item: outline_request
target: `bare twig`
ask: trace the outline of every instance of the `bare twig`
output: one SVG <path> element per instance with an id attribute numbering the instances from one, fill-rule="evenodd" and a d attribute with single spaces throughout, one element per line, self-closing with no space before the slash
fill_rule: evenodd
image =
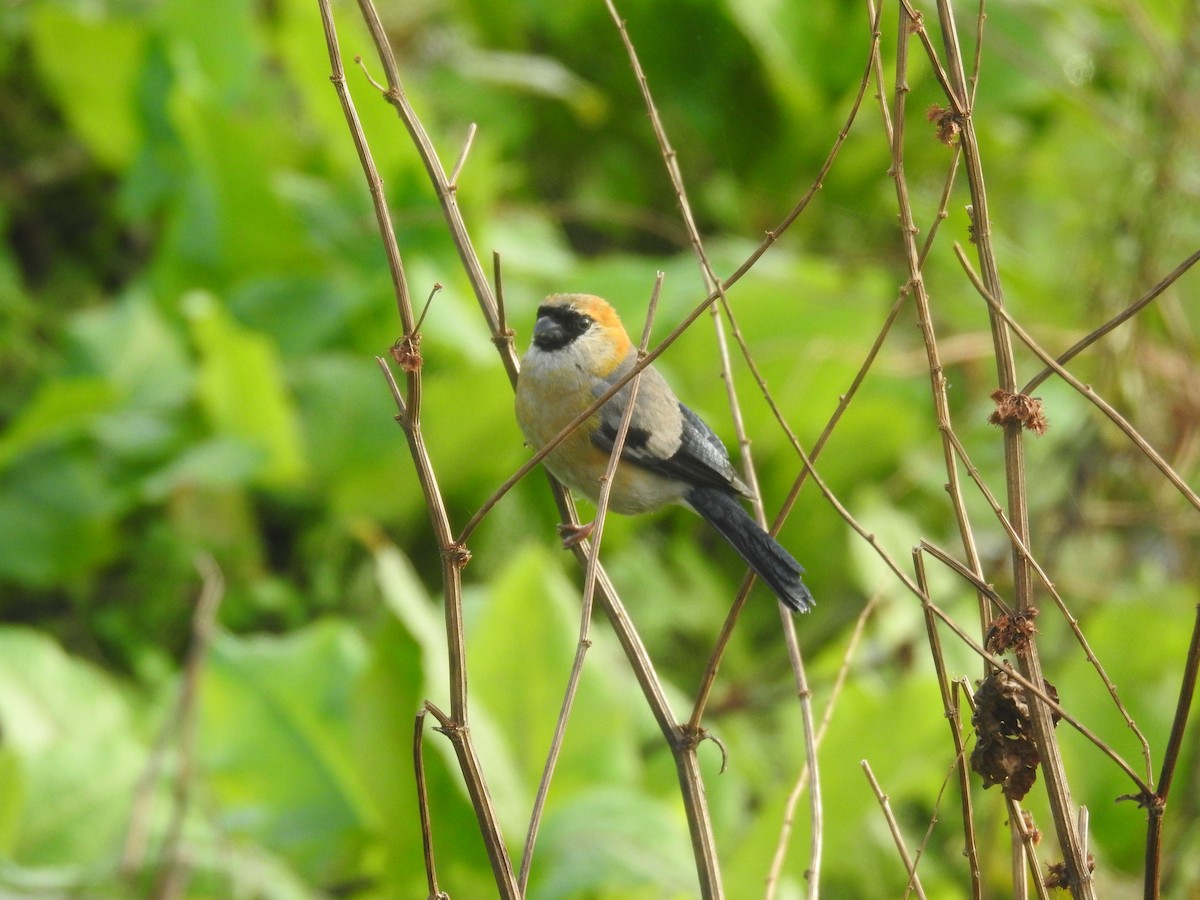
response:
<path id="1" fill-rule="evenodd" d="M 998 501 L 987 486 L 957 436 L 951 432 L 950 437 L 955 449 L 967 472 L 991 507 L 995 516 L 1007 533 L 1010 540 L 1026 558 L 1057 607 L 1093 667 L 1108 691 L 1116 707 L 1141 746 L 1147 782 L 1152 780 L 1152 761 L 1149 743 L 1120 698 L 1116 685 L 1108 675 L 1062 596 L 1040 563 L 1026 548 L 1009 521 Z M 932 549 L 925 541 L 922 546 Z"/>
<path id="2" fill-rule="evenodd" d="M 451 705 L 450 723 L 443 728 L 457 754 L 461 771 L 471 797 L 498 890 L 504 898 L 517 898 L 518 892 L 511 862 L 469 730 L 468 723 L 465 639 L 462 615 L 461 571 L 470 556 L 454 542 L 452 529 L 421 429 L 420 340 L 401 257 L 382 189 L 382 184 L 345 79 L 330 0 L 319 1 L 334 86 L 369 187 L 391 274 L 404 336 L 393 354 L 405 372 L 407 390 L 403 396 L 385 361 L 377 358 L 398 407 L 397 421 L 403 427 L 441 558 Z M 390 85 L 395 69 L 388 50 L 384 57 Z"/>
<path id="3" fill-rule="evenodd" d="M 863 635 L 867 621 L 880 604 L 880 594 L 875 594 L 864 606 L 857 617 L 823 711 L 821 720 L 816 730 L 814 744 L 819 749 L 831 721 L 834 708 L 848 677 L 851 662 Z M 794 823 L 796 806 L 809 781 L 810 769 L 807 760 L 789 793 L 771 866 L 766 881 L 765 900 L 772 900 L 777 893 L 784 863 L 786 859 L 789 839 Z"/>
<path id="4" fill-rule="evenodd" d="M 996 311 L 1013 333 L 1056 374 L 1101 410 L 1138 448 L 1160 471 L 1194 508 L 1200 511 L 1200 497 L 1169 464 L 1140 434 L 1131 424 L 1089 386 L 1084 384 L 1074 377 L 1032 338 L 992 296 L 971 268 L 957 243 L 956 250 L 960 261 L 977 290 L 992 310 Z"/>
<path id="5" fill-rule="evenodd" d="M 1145 856 L 1145 899 L 1152 900 L 1159 897 L 1162 871 L 1162 849 L 1163 819 L 1178 760 L 1200 670 L 1200 607 L 1198 605 L 1180 688 L 1171 730 L 1165 750 L 1158 788 L 1152 802 L 1147 805 L 1149 818 Z"/>
<path id="6" fill-rule="evenodd" d="M 894 109 L 892 120 L 892 158 L 891 173 L 894 179 L 901 222 L 901 238 L 908 266 L 908 288 L 914 297 L 918 323 L 924 343 L 937 422 L 942 441 L 943 458 L 947 477 L 947 492 L 969 567 L 982 578 L 982 568 L 961 486 L 959 471 L 949 437 L 953 432 L 945 377 L 934 327 L 931 302 L 921 269 L 921 255 L 916 242 L 917 231 L 905 172 L 904 151 L 905 119 L 908 85 L 909 22 L 903 8 L 897 28 L 898 33 Z M 989 616 L 983 596 L 978 600 L 981 632 L 986 626 Z"/>
<path id="7" fill-rule="evenodd" d="M 629 398 L 615 436 L 607 467 L 601 479 L 596 514 L 591 531 L 580 616 L 580 632 L 575 656 L 545 765 L 532 808 L 518 879 L 522 895 L 526 891 L 535 844 L 551 782 L 565 737 L 567 725 L 583 670 L 584 659 L 591 644 L 589 633 L 599 562 L 599 553 L 613 482 L 635 409 L 640 377 L 635 377 L 630 384 Z M 659 271 L 650 300 L 638 354 L 646 353 L 664 275 Z M 705 866 L 715 874 L 719 871 L 712 846 L 699 846 L 696 852 L 709 855 Z"/>
<path id="8" fill-rule="evenodd" d="M 178 697 L 170 715 L 160 731 L 136 787 L 120 865 L 121 873 L 131 879 L 143 865 L 148 837 L 150 815 L 156 786 L 168 752 L 174 742 L 176 750 L 176 764 L 172 785 L 172 806 L 159 857 L 159 863 L 154 885 L 149 895 L 157 900 L 176 896 L 185 887 L 186 865 L 179 852 L 183 826 L 189 806 L 192 785 L 200 679 L 216 627 L 216 619 L 224 594 L 225 582 L 221 570 L 211 555 L 202 552 L 194 561 L 201 578 L 201 589 L 191 621 L 191 638 L 183 668 Z"/>
<path id="9" fill-rule="evenodd" d="M 1158 298 L 1172 285 L 1200 260 L 1200 249 L 1189 256 L 1172 271 L 1132 304 L 1112 318 L 1086 335 L 1061 354 L 1055 360 L 1059 366 L 1065 366 L 1067 362 L 1095 342 L 1135 316 L 1143 309 Z M 1048 378 L 1055 370 L 1048 364 L 1022 388 L 1020 393 L 1029 394 Z"/>
<path id="10" fill-rule="evenodd" d="M 415 716 L 413 739 L 413 758 L 423 850 L 423 858 L 426 874 L 429 898 L 436 898 L 442 895 L 438 884 L 437 871 L 433 847 L 433 838 L 423 753 L 423 735 L 425 718 L 431 709 L 424 706 Z"/>
<path id="11" fill-rule="evenodd" d="M 515 333 L 508 324 L 503 286 L 502 267 L 502 260 L 499 251 L 493 251 L 493 274 L 495 297 L 497 312 L 497 321 L 493 337 L 493 341 L 497 346 L 503 356 L 515 355 L 514 342 Z"/>
<path id="12" fill-rule="evenodd" d="M 995 668 L 1004 669 L 1008 677 L 1020 684 L 1025 691 L 1046 705 L 1047 709 L 1071 726 L 1114 762 L 1138 789 L 1134 797 L 1139 799 L 1152 797 L 1153 791 L 1145 780 L 1110 746 L 1048 694 L 1043 683 L 1035 684 L 1023 674 L 1013 669 L 1004 660 L 988 651 L 974 639 L 946 613 L 934 604 L 930 603 L 929 608 L 935 616 L 947 625 L 970 650 Z M 1075 829 L 1074 814 L 1072 810 L 1072 828 Z"/>
<path id="13" fill-rule="evenodd" d="M 981 900 L 983 893 L 981 870 L 971 797 L 970 779 L 958 705 L 956 701 L 953 686 L 946 670 L 945 660 L 935 619 L 928 597 L 928 581 L 926 577 L 923 557 L 920 550 L 913 550 L 913 559 L 917 582 L 926 594 L 922 604 L 927 635 L 943 705 L 943 711 L 948 723 L 955 752 L 955 769 L 957 773 L 964 838 L 964 854 L 968 860 L 973 900 Z"/>
<path id="14" fill-rule="evenodd" d="M 925 894 L 911 857 L 907 849 L 903 836 L 892 812 L 889 799 L 880 786 L 867 760 L 863 759 L 860 763 L 869 784 L 878 801 L 908 876 L 908 883 L 921 900 L 925 900 Z"/>
<path id="15" fill-rule="evenodd" d="M 989 314 L 999 386 L 1006 391 L 1016 390 L 1016 372 L 1010 336 L 1002 322 L 1003 296 L 997 261 L 992 243 L 988 201 L 980 152 L 970 108 L 961 107 L 968 95 L 961 50 L 950 0 L 938 0 L 937 6 L 950 83 L 947 95 L 962 117 L 960 139 L 972 203 L 975 245 L 984 283 L 995 302 Z M 1029 699 L 1031 718 L 1056 834 L 1064 854 L 1068 885 L 1077 900 L 1092 900 L 1095 896 L 1094 882 L 1073 823 L 1074 807 L 1049 708 L 1035 696 Z M 1003 438 L 1008 511 L 1011 524 L 1024 547 L 1029 545 L 1028 505 L 1023 437 L 1019 423 L 1005 424 Z M 1025 614 L 1033 604 L 1032 573 L 1026 557 L 1014 545 L 1011 556 L 1017 613 Z M 1044 679 L 1036 640 L 1030 640 L 1017 649 L 1018 666 L 1030 682 L 1041 685 Z"/>
<path id="16" fill-rule="evenodd" d="M 734 321 L 733 326 L 735 338 L 741 347 L 748 366 L 776 419 L 803 465 L 770 530 L 772 534 L 777 534 L 794 504 L 807 477 L 811 463 L 816 458 L 836 423 L 861 384 L 898 312 L 899 300 L 896 305 L 848 391 L 841 398 L 838 408 L 813 448 L 811 456 L 805 454 L 798 439 L 775 403 Z M 736 622 L 747 599 L 756 576 L 751 572 L 744 579 L 712 651 L 698 690 L 689 724 L 693 728 L 698 729 L 708 702 L 720 663 Z M 878 11 L 872 16 L 872 41 L 865 73 L 848 117 L 816 179 L 790 216 L 790 221 L 795 219 L 820 187 L 855 119 L 866 91 L 873 62 L 878 59 Z M 786 622 L 785 631 L 791 631 L 794 623 Z M 728 280 L 723 287 L 728 288 Z"/>
<path id="17" fill-rule="evenodd" d="M 192 622 L 192 640 L 185 665 L 183 686 L 179 703 L 179 762 L 173 790 L 174 803 L 162 850 L 163 863 L 151 895 L 156 900 L 164 900 L 178 896 L 186 886 L 186 865 L 178 852 L 191 792 L 197 727 L 196 712 L 199 696 L 200 677 L 216 627 L 216 617 L 224 595 L 225 584 L 223 575 L 215 560 L 209 554 L 201 554 L 195 562 L 202 577 L 203 587 Z"/>
<path id="18" fill-rule="evenodd" d="M 477 129 L 476 123 L 471 123 L 468 128 L 462 149 L 448 179 L 448 183 L 451 190 L 457 190 L 457 183 L 471 148 Z"/>
<path id="19" fill-rule="evenodd" d="M 1006 798 L 1009 811 L 1010 824 L 1015 828 L 1024 849 L 1024 859 L 1028 864 L 1028 869 L 1036 891 L 1040 900 L 1049 900 L 1049 893 L 1036 851 L 1036 839 L 1031 827 L 1032 819 L 1027 820 L 1025 812 L 1017 800 Z M 1014 871 L 1014 878 L 1025 883 L 1026 875 L 1024 868 Z"/>

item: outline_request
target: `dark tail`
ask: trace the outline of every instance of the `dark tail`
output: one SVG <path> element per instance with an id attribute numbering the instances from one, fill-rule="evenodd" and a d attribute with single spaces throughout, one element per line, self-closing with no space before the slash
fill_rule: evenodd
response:
<path id="1" fill-rule="evenodd" d="M 801 578 L 804 568 L 777 541 L 759 527 L 733 494 L 718 488 L 696 487 L 690 490 L 686 498 L 689 505 L 716 529 L 787 606 L 795 612 L 806 612 L 816 603 Z"/>

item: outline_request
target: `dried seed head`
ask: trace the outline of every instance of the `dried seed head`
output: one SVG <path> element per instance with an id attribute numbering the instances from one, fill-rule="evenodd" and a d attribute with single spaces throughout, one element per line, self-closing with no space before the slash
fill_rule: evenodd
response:
<path id="1" fill-rule="evenodd" d="M 1024 428 L 1033 432 L 1039 436 L 1046 432 L 1048 424 L 1041 398 L 1029 396 L 1000 389 L 996 389 L 990 396 L 996 404 L 996 409 L 989 417 L 989 424 L 1003 425 L 1016 421 Z"/>
<path id="2" fill-rule="evenodd" d="M 420 350 L 421 335 L 418 331 L 398 339 L 391 347 L 389 352 L 391 356 L 404 372 L 411 373 L 420 370 L 423 360 Z"/>
<path id="3" fill-rule="evenodd" d="M 951 109 L 933 103 L 927 110 L 926 114 L 927 120 L 936 126 L 936 138 L 945 145 L 950 146 L 956 142 L 961 132 L 965 117 Z"/>
<path id="4" fill-rule="evenodd" d="M 989 652 L 1000 654 L 1012 649 L 1019 651 L 1024 650 L 1037 630 L 1033 623 L 1040 611 L 1034 607 L 1029 607 L 1024 613 L 1001 614 L 993 620 L 985 638 L 985 647 Z"/>
<path id="5" fill-rule="evenodd" d="M 995 671 L 982 682 L 974 697 L 976 710 L 971 721 L 976 731 L 976 745 L 971 755 L 971 768 L 981 776 L 985 789 L 998 783 L 1006 796 L 1019 801 L 1026 795 L 1036 781 L 1036 770 L 1040 757 L 1033 735 L 1032 723 L 1024 688 L 1003 669 Z M 1057 693 L 1051 684 L 1045 683 L 1046 693 L 1057 702 Z"/>

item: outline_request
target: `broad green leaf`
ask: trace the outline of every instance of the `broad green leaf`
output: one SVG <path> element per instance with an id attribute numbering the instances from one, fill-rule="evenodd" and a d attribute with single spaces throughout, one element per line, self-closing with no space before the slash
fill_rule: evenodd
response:
<path id="1" fill-rule="evenodd" d="M 72 659 L 48 637 L 30 629 L 9 627 L 0 630 L 0 719 L 4 722 L 5 745 L 24 754 L 33 755 L 45 751 L 69 737 L 92 740 L 129 728 L 129 710 L 125 700 L 108 676 L 91 666 Z"/>
<path id="2" fill-rule="evenodd" d="M 24 458 L 0 474 L 0 576 L 21 584 L 44 588 L 76 583 L 117 551 L 119 545 L 116 518 L 120 510 L 120 499 L 91 458 L 62 452 L 48 452 Z"/>
<path id="3" fill-rule="evenodd" d="M 450 712 L 448 678 L 448 654 L 445 628 L 440 607 L 432 602 L 408 560 L 392 545 L 384 544 L 376 550 L 377 577 L 386 603 L 420 646 L 424 673 L 423 696 L 445 711 Z M 519 829 L 527 809 L 528 787 L 521 783 L 519 766 L 505 735 L 498 726 L 486 704 L 473 701 L 470 710 L 470 725 L 478 755 L 487 760 L 485 775 L 501 821 L 511 830 Z M 429 744 L 443 758 L 445 771 L 455 771 L 458 765 L 448 743 L 439 741 Z M 472 665 L 469 673 L 472 696 L 480 682 Z M 451 781 L 460 797 L 465 796 L 465 790 L 456 774 Z"/>
<path id="4" fill-rule="evenodd" d="M 399 620 L 421 649 L 427 682 L 435 681 L 444 671 L 444 661 L 447 654 L 445 632 L 439 609 L 420 580 L 410 561 L 393 544 L 381 543 L 375 549 L 376 576 L 385 605 Z"/>
<path id="5" fill-rule="evenodd" d="M 185 299 L 185 306 L 191 320 L 192 331 L 200 352 L 199 397 L 208 418 L 219 435 L 240 440 L 265 455 L 259 477 L 266 485 L 281 486 L 294 483 L 302 477 L 306 467 L 294 403 L 285 384 L 283 368 L 275 347 L 263 336 L 243 328 L 227 316 L 215 298 L 198 292 Z"/>
<path id="6" fill-rule="evenodd" d="M 38 65 L 71 123 L 93 153 L 108 166 L 122 171 L 131 164 L 142 136 L 135 113 L 134 92 L 142 65 L 147 33 L 146 28 L 135 20 L 112 17 L 94 6 L 90 15 L 81 14 L 64 5 L 43 3 L 36 6 L 29 26 Z"/>
<path id="7" fill-rule="evenodd" d="M 231 105 L 242 101 L 253 91 L 256 76 L 262 77 L 257 67 L 262 55 L 258 24 L 255 20 L 253 4 L 245 0 L 175 0 L 161 8 L 162 29 L 176 56 L 178 65 L 187 81 L 189 90 L 211 90 Z M 212 27 L 213 22 L 220 22 L 221 28 Z"/>
<path id="8" fill-rule="evenodd" d="M 387 384 L 374 361 L 367 357 L 354 358 L 348 355 L 311 357 L 296 368 L 295 391 L 314 479 L 324 486 L 328 502 L 337 514 L 350 520 L 368 519 L 428 521 L 402 430 L 393 419 L 396 409 Z"/>
<path id="9" fill-rule="evenodd" d="M 200 485 L 219 488 L 241 485 L 252 481 L 262 464 L 263 454 L 255 448 L 239 441 L 224 438 L 192 445 L 166 466 L 148 477 L 143 484 L 146 497 L 152 500 L 161 500 L 180 488 Z"/>
<path id="10" fill-rule="evenodd" d="M 145 764 L 146 749 L 135 736 L 128 701 L 105 673 L 69 657 L 55 642 L 29 629 L 8 628 L 0 630 L 0 726 L 7 744 L 0 781 L 3 837 L 10 859 L 32 866 L 72 865 L 110 858 L 124 836 L 133 788 Z"/>
<path id="11" fill-rule="evenodd" d="M 632 790 L 607 789 L 580 794 L 549 815 L 543 826 L 538 850 L 535 884 L 531 886 L 531 897 L 543 900 L 581 896 L 624 898 L 683 898 L 695 896 L 697 888 L 690 844 L 682 813 Z"/>
<path id="12" fill-rule="evenodd" d="M 380 892 L 394 896 L 414 895 L 424 881 L 421 869 L 415 862 L 422 851 L 413 760 L 413 738 L 415 717 L 421 702 L 421 649 L 398 621 L 389 618 L 372 640 L 370 661 L 354 685 L 350 709 L 350 723 L 354 758 L 375 810 L 375 821 L 383 825 L 374 836 L 383 850 L 383 859 L 372 875 L 381 880 Z M 446 739 L 432 730 L 433 720 L 426 720 L 425 740 L 427 744 Z M 441 757 L 426 747 L 426 767 L 440 764 Z M 435 815 L 441 820 L 445 815 L 447 800 L 438 796 Z M 448 802 L 466 805 L 458 791 Z"/>
<path id="13" fill-rule="evenodd" d="M 21 758 L 18 752 L 12 747 L 0 746 L 0 859 L 12 857 L 13 850 L 20 836 L 21 812 L 26 802 L 26 787 Z M 0 712 L 0 722 L 4 715 Z M 0 884 L 4 884 L 1 875 Z"/>
<path id="14" fill-rule="evenodd" d="M 197 276 L 209 283 L 216 272 L 235 283 L 242 278 L 313 273 L 319 265 L 298 211 L 286 199 L 275 181 L 287 182 L 283 174 L 297 164 L 298 147 L 295 130 L 274 103 L 261 110 L 249 105 L 222 106 L 201 81 L 192 91 L 175 91 L 171 105 L 172 120 L 187 151 L 191 175 L 177 221 L 170 254 L 178 262 L 195 262 Z M 195 282 L 183 281 L 179 286 L 185 289 Z"/>
<path id="15" fill-rule="evenodd" d="M 171 409 L 186 401 L 192 386 L 190 362 L 177 329 L 173 328 L 149 297 L 141 293 L 133 293 L 112 304 L 86 310 L 75 317 L 70 324 L 70 368 L 81 373 L 102 375 L 130 406 L 145 409 Z"/>
<path id="16" fill-rule="evenodd" d="M 502 572 L 492 579 L 487 598 L 470 628 L 468 644 L 473 695 L 490 713 L 520 767 L 526 788 L 532 792 L 540 779 L 565 692 L 579 636 L 579 604 L 577 592 L 562 577 L 548 550 L 531 544 L 519 549 Z M 628 782 L 637 770 L 634 724 L 639 720 L 631 711 L 630 692 L 634 690 L 627 668 L 600 627 L 595 627 L 556 773 L 552 798 L 599 783 Z"/>
<path id="17" fill-rule="evenodd" d="M 110 385 L 98 378 L 76 378 L 43 382 L 39 391 L 23 409 L 0 437 L 0 469 L 17 457 L 37 447 L 80 434 L 90 427 L 97 418 L 112 409 L 116 400 L 115 393 Z"/>
<path id="18" fill-rule="evenodd" d="M 355 763 L 350 721 L 352 692 L 367 660 L 362 638 L 346 624 L 327 620 L 284 637 L 239 638 L 221 634 L 213 644 L 202 685 L 201 753 L 222 826 L 231 834 L 260 842 L 285 858 L 312 882 L 323 883 L 357 873 L 369 836 L 380 828 L 368 786 Z"/>

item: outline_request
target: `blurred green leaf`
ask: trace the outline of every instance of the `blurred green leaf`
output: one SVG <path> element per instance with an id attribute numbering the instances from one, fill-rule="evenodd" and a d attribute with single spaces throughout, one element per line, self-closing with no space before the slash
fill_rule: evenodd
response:
<path id="1" fill-rule="evenodd" d="M 697 889 L 686 826 L 674 809 L 647 799 L 638 792 L 623 790 L 596 790 L 574 797 L 546 818 L 540 837 L 538 877 L 531 887 L 531 896 L 542 900 L 580 896 L 634 898 L 681 898 L 694 896 Z"/>
<path id="2" fill-rule="evenodd" d="M 422 670 L 422 649 L 397 621 L 383 626 L 371 642 L 370 661 L 354 685 L 350 710 L 351 738 L 355 761 L 376 812 L 374 820 L 381 825 L 375 837 L 384 850 L 384 861 L 379 865 L 380 894 L 396 896 L 415 895 L 424 881 L 420 866 L 414 863 L 421 851 L 420 821 L 414 813 L 417 808 L 412 742 L 415 717 L 421 702 Z M 445 797 L 435 797 L 439 819 L 445 815 Z M 443 738 L 430 730 L 426 734 L 426 742 L 439 741 Z M 437 754 L 427 750 L 427 758 L 437 762 Z"/>
<path id="3" fill-rule="evenodd" d="M 68 365 L 72 371 L 102 375 L 120 395 L 123 402 L 138 408 L 162 410 L 178 407 L 189 397 L 192 384 L 191 364 L 179 333 L 147 296 L 140 292 L 133 292 L 112 305 L 84 310 L 69 323 L 68 334 L 70 339 Z"/>
<path id="4" fill-rule="evenodd" d="M 129 701 L 103 672 L 67 656 L 53 641 L 29 629 L 0 628 L 0 722 L 6 742 L 0 803 L 7 811 L 3 816 L 6 856 L 13 861 L 35 867 L 87 865 L 113 858 L 125 833 L 133 788 L 144 764 L 146 749 L 135 736 Z"/>
<path id="5" fill-rule="evenodd" d="M 202 681 L 201 755 L 225 830 L 258 841 L 278 852 L 315 884 L 333 882 L 356 871 L 370 836 L 380 827 L 369 789 L 354 761 L 350 716 L 352 691 L 367 661 L 366 648 L 356 631 L 341 623 L 324 621 L 284 637 L 238 638 L 223 634 L 214 641 Z"/>
<path id="6" fill-rule="evenodd" d="M 22 585 L 44 587 L 78 584 L 81 578 L 112 556 L 120 546 L 116 520 L 122 501 L 91 459 L 56 451 L 30 457 L 0 473 L 0 578 L 11 579 Z"/>
<path id="7" fill-rule="evenodd" d="M 579 593 L 561 577 L 559 566 L 548 547 L 528 544 L 515 551 L 506 568 L 491 580 L 487 598 L 471 623 L 468 644 L 475 683 L 474 692 L 506 736 L 511 753 L 519 763 L 526 788 L 532 791 L 540 780 L 578 642 Z M 636 688 L 608 633 L 595 628 L 557 768 L 551 802 L 596 783 L 631 782 L 638 771 L 634 723 L 639 721 L 628 714 L 627 698 Z M 513 666 L 514 652 L 522 657 L 522 665 Z"/>
<path id="8" fill-rule="evenodd" d="M 296 483 L 305 473 L 306 465 L 294 403 L 285 385 L 282 367 L 275 347 L 263 336 L 243 328 L 226 316 L 214 298 L 204 294 L 194 294 L 185 300 L 192 329 L 201 356 L 198 382 L 199 398 L 215 430 L 223 436 L 242 441 L 263 454 L 263 464 L 258 476 L 266 485 L 281 486 Z"/>
<path id="9" fill-rule="evenodd" d="M 275 181 L 296 163 L 296 136 L 274 106 L 263 110 L 219 104 L 202 79 L 189 92 L 177 91 L 171 99 L 172 120 L 187 150 L 191 174 L 172 236 L 179 263 L 191 262 L 201 283 L 214 276 L 232 281 L 266 273 L 312 273 L 317 262 L 300 217 Z M 183 290 L 194 286 L 185 268 L 165 274 L 185 277 Z"/>
<path id="10" fill-rule="evenodd" d="M 34 6 L 29 31 L 38 64 L 67 117 L 93 153 L 108 166 L 120 170 L 128 168 L 136 153 L 141 135 L 134 109 L 133 96 L 146 44 L 146 26 L 131 18 L 121 19 L 93 9 L 90 14 L 72 10 L 68 5 L 42 3 Z"/>
<path id="11" fill-rule="evenodd" d="M 252 5 L 244 0 L 174 0 L 161 10 L 163 31 L 178 58 L 178 64 L 184 75 L 187 89 L 192 92 L 214 92 L 226 103 L 234 105 L 245 100 L 255 86 L 256 62 L 261 58 L 260 33 Z M 222 22 L 222 28 L 211 28 L 211 22 Z"/>
<path id="12" fill-rule="evenodd" d="M 67 379 L 45 382 L 38 393 L 0 436 L 0 468 L 4 468 L 19 456 L 37 447 L 81 434 L 93 424 L 95 420 L 113 407 L 116 399 L 115 393 L 109 384 L 98 378 Z"/>
<path id="13" fill-rule="evenodd" d="M 313 478 L 324 487 L 331 510 L 344 519 L 425 519 L 421 496 L 413 478 L 403 432 L 394 419 L 396 409 L 386 382 L 373 359 L 336 355 L 315 355 L 296 364 L 295 393 Z"/>
<path id="14" fill-rule="evenodd" d="M 164 500 L 178 490 L 200 486 L 216 488 L 238 487 L 252 480 L 263 464 L 263 453 L 241 441 L 229 439 L 219 439 L 192 445 L 166 466 L 147 477 L 143 483 L 146 498 L 153 500 Z"/>

